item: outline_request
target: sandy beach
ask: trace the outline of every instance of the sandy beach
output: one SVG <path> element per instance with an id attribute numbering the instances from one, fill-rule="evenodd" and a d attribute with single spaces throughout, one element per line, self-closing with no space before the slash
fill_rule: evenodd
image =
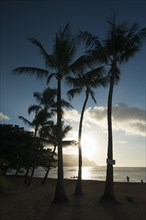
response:
<path id="1" fill-rule="evenodd" d="M 146 183 L 115 183 L 114 186 L 115 194 L 118 201 L 117 205 L 107 204 L 101 204 L 99 201 L 100 197 L 103 193 L 104 187 L 104 182 L 85 180 L 83 182 L 83 188 L 84 196 L 73 196 L 76 180 L 65 180 L 65 184 L 66 192 L 69 198 L 70 202 L 65 204 L 57 205 L 51 203 L 53 199 L 56 182 L 56 179 L 48 179 L 45 185 L 40 185 L 41 181 L 39 178 L 35 178 L 32 183 L 32 185 L 28 187 L 23 184 L 24 179 L 21 177 L 14 177 L 10 176 L 6 178 L 11 182 L 11 191 L 5 196 L 0 198 L 0 219 L 3 220 L 70 220 L 146 220 L 146 212 L 145 208 L 146 204 Z M 126 199 L 126 196 L 129 196 L 133 198 L 133 203 L 129 203 Z"/>

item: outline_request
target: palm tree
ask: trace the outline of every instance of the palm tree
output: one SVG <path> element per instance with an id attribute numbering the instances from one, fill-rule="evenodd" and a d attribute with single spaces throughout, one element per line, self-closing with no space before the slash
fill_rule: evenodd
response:
<path id="1" fill-rule="evenodd" d="M 35 117 L 31 123 L 29 120 L 22 116 L 18 116 L 20 120 L 22 120 L 25 124 L 34 129 L 34 139 L 38 138 L 37 137 L 37 133 L 39 128 L 39 122 L 37 118 L 38 110 L 37 108 L 35 112 Z M 30 152 L 27 164 L 25 178 L 24 183 L 27 184 L 28 182 L 28 174 L 32 163 L 32 159 L 33 153 L 35 147 L 35 143 L 33 142 L 32 146 L 31 144 Z"/>
<path id="2" fill-rule="evenodd" d="M 116 202 L 116 199 L 114 194 L 113 185 L 113 165 L 115 162 L 113 159 L 113 146 L 112 123 L 112 103 L 114 86 L 116 83 L 120 78 L 120 71 L 118 67 L 121 63 L 126 62 L 131 58 L 141 49 L 143 40 L 146 38 L 146 28 L 140 29 L 138 25 L 137 24 L 133 24 L 129 29 L 128 25 L 125 22 L 121 23 L 116 23 L 116 19 L 114 15 L 111 20 L 107 22 L 110 24 L 110 29 L 108 33 L 107 38 L 104 42 L 104 52 L 107 56 L 107 60 L 110 67 L 108 74 L 110 81 L 109 91 L 108 98 L 107 114 L 108 124 L 108 142 L 107 163 L 107 167 L 106 180 L 104 193 L 102 197 L 101 198 L 101 202 Z"/>
<path id="3" fill-rule="evenodd" d="M 34 38 L 29 38 L 30 42 L 37 46 L 40 52 L 44 59 L 46 65 L 47 71 L 46 69 L 31 67 L 20 67 L 15 69 L 14 72 L 16 74 L 36 75 L 39 79 L 40 78 L 46 77 L 47 79 L 48 84 L 53 76 L 56 78 L 57 82 L 57 124 L 58 132 L 57 130 L 58 144 L 58 175 L 56 187 L 55 194 L 53 201 L 55 203 L 61 203 L 68 202 L 68 198 L 65 191 L 64 185 L 63 162 L 62 148 L 61 125 L 62 121 L 61 104 L 61 84 L 63 78 L 72 71 L 76 69 L 78 66 L 73 59 L 75 58 L 77 48 L 76 41 L 75 37 L 72 36 L 70 29 L 70 25 L 68 24 L 67 24 L 64 29 L 57 32 L 55 38 L 52 54 L 48 54 L 40 42 Z M 75 63 L 77 65 L 72 65 Z"/>
<path id="4" fill-rule="evenodd" d="M 120 64 L 126 62 L 136 54 L 142 47 L 143 43 L 146 38 L 146 28 L 140 28 L 138 24 L 133 24 L 130 28 L 126 22 L 118 23 L 117 24 L 115 15 L 114 14 L 108 22 L 109 26 L 106 39 L 100 43 L 97 37 L 88 32 L 82 32 L 81 34 L 84 40 L 86 40 L 86 45 L 92 47 L 87 54 L 94 60 L 100 60 L 104 64 L 105 64 L 108 70 L 109 86 L 108 101 L 107 110 L 108 132 L 108 140 L 107 163 L 107 167 L 105 187 L 104 193 L 101 198 L 101 202 L 117 202 L 114 194 L 113 185 L 113 165 L 115 162 L 113 159 L 113 146 L 112 123 L 112 103 L 114 86 L 120 79 L 120 72 L 119 68 Z"/>
<path id="5" fill-rule="evenodd" d="M 23 120 L 24 123 L 32 127 L 34 127 L 35 132 L 34 133 L 34 137 L 37 141 L 38 140 L 37 136 L 39 135 L 39 141 L 40 142 L 36 141 L 37 146 L 34 146 L 34 144 L 31 148 L 30 155 L 29 159 L 26 173 L 25 178 L 25 183 L 27 183 L 27 185 L 30 185 L 34 172 L 37 158 L 37 152 L 39 148 L 39 146 L 41 146 L 43 130 L 45 126 L 53 124 L 52 123 L 52 121 L 48 121 L 48 117 L 50 119 L 53 115 L 54 109 L 53 109 L 56 105 L 55 99 L 56 93 L 57 95 L 56 89 L 52 89 L 48 87 L 49 88 L 45 89 L 43 93 L 35 92 L 34 91 L 34 96 L 35 98 L 38 103 L 38 105 L 31 105 L 28 109 L 28 113 L 35 112 L 35 117 L 32 122 L 28 121 L 27 119 L 22 116 L 19 116 L 19 119 Z M 31 175 L 28 182 L 28 175 L 30 167 L 34 150 L 35 148 L 35 156 L 34 158 L 35 162 L 33 163 Z M 50 112 L 47 111 L 50 110 Z"/>
<path id="6" fill-rule="evenodd" d="M 49 165 L 48 166 L 46 173 L 42 181 L 42 185 L 43 184 L 45 183 L 47 178 L 53 161 L 55 154 L 58 142 L 57 139 L 57 124 L 52 123 L 52 126 L 46 127 L 45 134 L 45 138 L 44 136 L 46 143 L 48 143 L 51 147 L 53 144 L 53 149 Z M 76 144 L 77 143 L 73 140 L 63 140 L 71 129 L 72 129 L 72 127 L 68 125 L 69 126 L 65 126 L 63 125 L 64 123 L 62 122 L 62 134 L 61 132 L 62 138 L 62 145 L 63 147 Z"/>
<path id="7" fill-rule="evenodd" d="M 79 125 L 78 136 L 78 148 L 79 152 L 78 167 L 78 177 L 75 190 L 75 195 L 83 195 L 82 188 L 82 145 L 81 147 L 82 130 L 83 120 L 84 114 L 89 97 L 91 96 L 96 105 L 96 101 L 95 96 L 93 90 L 94 89 L 102 85 L 103 86 L 107 85 L 106 84 L 106 78 L 103 76 L 102 71 L 103 73 L 103 68 L 101 67 L 97 67 L 96 69 L 88 71 L 89 72 L 84 73 L 84 71 L 78 73 L 77 77 L 67 77 L 68 84 L 73 86 L 73 89 L 69 90 L 68 93 L 69 97 L 72 98 L 76 95 L 81 94 L 83 91 L 85 94 L 85 99 L 82 107 Z"/>

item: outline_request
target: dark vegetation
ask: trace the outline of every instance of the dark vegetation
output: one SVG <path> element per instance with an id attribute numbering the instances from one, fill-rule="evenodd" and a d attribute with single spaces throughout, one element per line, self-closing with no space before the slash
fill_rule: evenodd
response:
<path id="1" fill-rule="evenodd" d="M 34 138 L 33 133 L 34 132 L 25 131 L 24 128 L 20 128 L 19 126 L 15 125 L 7 125 L 3 124 L 5 125 L 0 125 L 0 136 L 1 140 L 0 151 L 0 174 L 4 176 L 7 172 L 12 170 L 15 171 L 14 175 L 20 174 L 25 176 L 29 165 L 29 170 L 30 172 L 33 168 L 35 163 L 35 168 L 39 167 L 40 166 L 47 170 L 48 166 L 52 167 L 55 161 L 54 156 L 52 159 L 52 155 L 53 151 L 52 150 L 48 148 L 44 148 L 44 144 L 39 144 L 39 147 L 37 147 L 39 142 L 39 138 Z M 34 146 L 34 147 L 32 152 L 32 146 Z M 30 159 L 30 154 L 31 156 L 31 162 Z"/>

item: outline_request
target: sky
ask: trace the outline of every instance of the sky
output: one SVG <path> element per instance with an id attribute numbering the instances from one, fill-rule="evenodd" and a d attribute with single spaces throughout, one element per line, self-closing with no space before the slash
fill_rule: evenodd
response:
<path id="1" fill-rule="evenodd" d="M 28 115 L 27 110 L 30 105 L 36 104 L 32 94 L 36 91 L 42 92 L 46 87 L 46 80 L 39 80 L 32 76 L 17 76 L 12 74 L 12 70 L 21 66 L 27 66 L 44 67 L 43 62 L 37 48 L 26 39 L 29 37 L 34 37 L 41 41 L 46 50 L 50 53 L 52 49 L 52 45 L 55 34 L 59 29 L 64 27 L 69 21 L 73 32 L 74 33 L 87 30 L 103 39 L 106 35 L 107 27 L 107 20 L 115 11 L 119 21 L 126 21 L 131 25 L 136 21 L 141 27 L 146 27 L 146 0 L 120 0 L 116 1 L 106 0 L 102 1 L 94 0 L 83 0 L 33 1 L 26 0 L 24 1 L 9 1 L 5 0 L 0 2 L 1 17 L 0 30 L 1 35 L 0 42 L 0 118 L 2 124 L 16 124 L 22 127 L 25 127 L 22 121 L 18 119 L 19 114 L 30 120 L 32 116 Z M 146 165 L 146 141 L 145 137 L 146 133 L 146 100 L 145 96 L 146 70 L 146 43 L 142 50 L 129 61 L 120 67 L 121 73 L 121 78 L 119 84 L 114 88 L 113 105 L 113 151 L 116 162 L 116 166 L 134 167 Z M 83 153 L 88 159 L 93 160 L 99 165 L 103 166 L 106 165 L 107 149 L 107 120 L 106 116 L 108 89 L 98 88 L 95 92 L 97 102 L 96 106 L 90 98 L 85 113 L 83 128 L 83 136 L 82 141 Z M 73 128 L 66 138 L 71 139 L 77 139 L 79 119 L 84 98 L 84 94 L 72 100 L 73 109 L 69 110 L 65 110 L 64 117 L 66 124 L 70 124 Z M 77 148 L 71 147 L 64 149 L 64 153 L 77 153 Z M 63 84 L 62 94 L 66 99 L 66 92 L 69 88 Z M 56 86 L 53 80 L 51 86 Z"/>

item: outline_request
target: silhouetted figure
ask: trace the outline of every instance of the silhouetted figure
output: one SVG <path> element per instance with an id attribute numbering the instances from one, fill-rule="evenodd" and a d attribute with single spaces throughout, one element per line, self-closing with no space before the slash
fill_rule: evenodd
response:
<path id="1" fill-rule="evenodd" d="M 126 196 L 126 201 L 130 203 L 133 203 L 133 198 L 129 196 Z"/>
<path id="2" fill-rule="evenodd" d="M 128 183 L 130 180 L 129 176 L 126 177 Z"/>
<path id="3" fill-rule="evenodd" d="M 143 183 L 143 180 L 141 180 L 141 183 Z"/>

